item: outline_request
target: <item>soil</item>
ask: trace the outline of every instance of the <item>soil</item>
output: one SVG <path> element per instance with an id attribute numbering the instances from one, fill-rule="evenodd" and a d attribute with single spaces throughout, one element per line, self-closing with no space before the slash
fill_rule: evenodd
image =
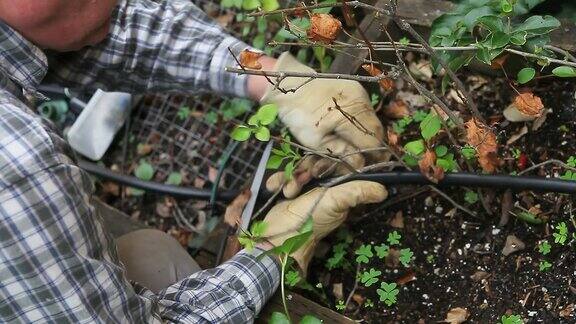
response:
<path id="1" fill-rule="evenodd" d="M 576 281 L 576 256 L 574 252 L 574 239 L 567 245 L 555 244 L 552 235 L 555 223 L 564 222 L 568 225 L 570 234 L 576 232 L 575 205 L 574 196 L 550 193 L 521 192 L 513 193 L 511 204 L 528 209 L 537 205 L 549 219 L 543 225 L 532 225 L 510 215 L 507 225 L 499 227 L 504 191 L 485 190 L 481 192 L 488 205 L 491 215 L 479 203 L 465 203 L 463 188 L 452 188 L 444 190 L 450 197 L 478 213 L 477 218 L 456 210 L 452 204 L 443 198 L 428 191 L 409 199 L 394 203 L 386 209 L 373 205 L 352 214 L 347 229 L 354 240 L 346 258 L 351 263 L 344 269 L 328 270 L 325 265 L 332 252 L 328 252 L 313 264 L 309 281 L 322 283 L 323 291 L 328 297 L 331 309 L 336 307 L 337 299 L 333 293 L 333 284 L 343 284 L 343 300 L 350 295 L 356 276 L 355 249 L 362 244 L 381 245 L 391 231 L 396 230 L 402 235 L 401 246 L 414 251 L 414 259 L 408 268 L 400 264 L 394 267 L 375 256 L 361 270 L 376 269 L 382 271 L 381 281 L 396 282 L 400 285 L 397 303 L 390 307 L 379 301 L 375 286 L 365 287 L 360 283 L 344 314 L 352 318 L 372 323 L 432 323 L 444 320 L 450 310 L 459 307 L 467 309 L 469 323 L 499 323 L 502 315 L 518 314 L 528 323 L 576 323 Z M 534 93 L 541 96 L 545 106 L 553 110 L 541 128 L 530 132 L 511 145 L 501 148 L 500 155 L 507 159 L 502 171 L 510 173 L 549 159 L 565 160 L 576 153 L 574 133 L 576 116 L 575 82 L 544 79 L 531 86 Z M 501 107 L 505 107 L 514 93 L 503 76 L 484 77 L 487 82 L 475 92 L 482 114 L 491 121 L 502 144 L 525 124 L 507 123 L 501 116 Z M 504 256 L 502 250 L 508 235 L 514 235 L 526 245 L 523 250 Z M 548 166 L 538 169 L 533 175 L 556 177 L 562 173 L 557 167 Z M 390 200 L 412 194 L 420 188 L 388 188 L 393 194 Z M 553 246 L 550 254 L 544 256 L 537 250 L 540 240 L 547 240 Z M 519 166 L 518 160 L 510 155 L 515 148 L 528 157 L 527 165 Z M 400 212 L 405 227 L 395 229 L 389 223 Z M 546 271 L 539 271 L 539 263 L 545 259 L 553 265 Z M 481 76 L 475 74 L 467 78 L 468 85 L 473 87 Z M 339 242 L 334 234 L 327 241 L 331 247 Z M 376 306 L 367 308 L 365 298 L 369 298 Z M 401 138 L 410 138 L 409 130 Z"/>

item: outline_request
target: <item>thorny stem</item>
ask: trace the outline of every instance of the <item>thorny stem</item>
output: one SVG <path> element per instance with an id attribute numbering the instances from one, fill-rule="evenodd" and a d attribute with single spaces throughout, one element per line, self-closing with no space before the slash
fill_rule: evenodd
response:
<path id="1" fill-rule="evenodd" d="M 307 147 L 291 141 L 289 141 L 279 136 L 273 136 L 274 139 L 280 142 L 283 142 L 295 147 L 319 156 L 322 157 L 329 159 L 336 162 L 341 163 L 353 173 L 357 173 L 356 169 L 349 163 L 339 157 L 332 154 L 327 154 L 323 152 L 309 148 Z"/>
<path id="2" fill-rule="evenodd" d="M 400 66 L 404 72 L 406 80 L 413 86 L 417 89 L 419 93 L 426 97 L 430 99 L 440 107 L 449 117 L 454 123 L 460 127 L 462 127 L 462 123 L 456 116 L 448 106 L 438 97 L 419 83 L 419 82 L 414 79 L 405 63 L 404 62 L 402 56 L 399 51 L 395 51 L 398 61 Z M 396 44 L 384 25 L 383 30 L 394 46 Z"/>
<path id="3" fill-rule="evenodd" d="M 332 7 L 341 7 L 345 5 L 355 8 L 359 7 L 373 10 L 385 15 L 390 16 L 392 15 L 391 11 L 384 9 L 375 7 L 365 3 L 358 1 L 343 1 L 336 3 L 326 3 L 307 6 L 300 6 L 291 8 L 287 8 L 270 11 L 260 11 L 248 14 L 247 16 L 256 17 L 261 16 L 274 15 L 280 13 L 289 13 L 298 11 L 323 8 Z"/>
<path id="4" fill-rule="evenodd" d="M 472 113 L 477 119 L 484 122 L 484 120 L 470 94 L 462 82 L 444 60 L 437 54 L 435 50 L 430 47 L 426 40 L 408 23 L 404 20 L 395 15 L 394 15 L 393 19 L 400 28 L 406 31 L 410 34 L 427 50 L 431 57 L 438 61 L 439 64 L 443 67 L 445 71 L 449 76 L 455 84 L 457 89 L 463 94 L 465 101 Z M 391 42 L 394 42 L 393 39 L 390 39 Z"/>
<path id="5" fill-rule="evenodd" d="M 365 76 L 345 74 L 332 73 L 304 72 L 295 72 L 287 71 L 283 72 L 269 71 L 256 70 L 239 68 L 230 67 L 226 67 L 224 71 L 240 74 L 258 75 L 272 77 L 277 77 L 282 79 L 288 77 L 312 78 L 319 79 L 336 79 L 351 80 L 365 82 L 378 82 L 386 78 L 390 78 L 390 76 L 383 75 L 374 77 L 370 76 Z"/>
<path id="6" fill-rule="evenodd" d="M 559 160 L 553 159 L 551 159 L 538 164 L 532 166 L 518 173 L 518 175 L 522 175 L 539 168 L 546 165 L 551 164 L 556 164 L 568 170 L 575 171 L 576 173 L 576 168 L 570 166 Z"/>

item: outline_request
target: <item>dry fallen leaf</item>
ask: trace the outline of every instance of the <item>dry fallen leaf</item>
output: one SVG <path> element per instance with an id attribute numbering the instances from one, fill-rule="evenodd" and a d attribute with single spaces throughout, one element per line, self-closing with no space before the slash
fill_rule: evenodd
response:
<path id="1" fill-rule="evenodd" d="M 458 324 L 462 323 L 466 321 L 469 315 L 468 309 L 464 308 L 457 307 L 452 309 L 448 312 L 445 320 L 443 321 L 452 324 Z"/>
<path id="2" fill-rule="evenodd" d="M 322 14 L 316 13 L 311 16 L 310 21 L 310 28 L 307 32 L 308 38 L 312 40 L 328 44 L 332 43 L 336 38 L 341 30 L 342 26 L 340 21 L 329 14 Z"/>
<path id="3" fill-rule="evenodd" d="M 398 134 L 389 128 L 387 130 L 387 134 L 388 144 L 391 146 L 397 146 L 399 137 Z"/>
<path id="4" fill-rule="evenodd" d="M 508 54 L 504 54 L 492 60 L 491 64 L 491 68 L 497 70 L 502 68 L 506 62 L 508 58 Z"/>
<path id="5" fill-rule="evenodd" d="M 400 99 L 391 102 L 388 107 L 384 110 L 384 114 L 389 118 L 396 119 L 400 119 L 410 115 L 410 113 L 407 103 Z"/>
<path id="6" fill-rule="evenodd" d="M 416 274 L 414 271 L 410 270 L 404 274 L 399 278 L 397 279 L 396 283 L 399 285 L 404 285 L 411 281 L 416 280 Z"/>
<path id="7" fill-rule="evenodd" d="M 576 305 L 573 303 L 566 306 L 566 307 L 559 312 L 559 316 L 565 318 L 566 318 L 570 317 L 576 308 Z"/>
<path id="8" fill-rule="evenodd" d="M 539 116 L 543 113 L 544 106 L 540 98 L 532 93 L 530 92 L 524 92 L 514 98 L 514 104 L 519 111 L 526 115 L 531 116 Z"/>
<path id="9" fill-rule="evenodd" d="M 419 162 L 420 171 L 425 177 L 434 183 L 437 183 L 444 178 L 444 170 L 440 167 L 436 166 L 436 154 L 432 151 L 428 149 L 425 153 L 423 157 Z"/>
<path id="10" fill-rule="evenodd" d="M 362 67 L 368 74 L 374 77 L 382 75 L 382 71 L 378 68 L 372 64 L 363 64 Z M 379 83 L 382 88 L 386 91 L 388 91 L 395 88 L 395 83 L 392 79 L 388 78 L 384 78 L 384 79 L 379 80 Z"/>
<path id="11" fill-rule="evenodd" d="M 246 68 L 258 70 L 262 68 L 261 62 L 257 62 L 259 58 L 264 55 L 264 53 L 254 52 L 253 52 L 249 50 L 243 50 L 240 54 L 240 65 L 244 68 Z"/>
<path id="12" fill-rule="evenodd" d="M 352 299 L 360 306 L 364 304 L 366 298 L 359 294 L 353 294 Z"/>
<path id="13" fill-rule="evenodd" d="M 247 203 L 251 196 L 250 190 L 244 190 L 227 206 L 224 217 L 224 222 L 231 227 L 235 227 L 240 223 L 241 219 L 241 215 Z"/>
<path id="14" fill-rule="evenodd" d="M 474 118 L 465 123 L 467 130 L 466 135 L 467 143 L 476 148 L 478 160 L 480 165 L 484 171 L 491 173 L 495 172 L 497 167 L 501 166 L 501 162 L 497 155 L 498 145 L 497 146 L 496 136 L 493 131 Z"/>
<path id="15" fill-rule="evenodd" d="M 332 291 L 336 299 L 341 300 L 342 300 L 344 296 L 343 293 L 343 284 L 341 283 L 335 283 L 334 282 Z"/>

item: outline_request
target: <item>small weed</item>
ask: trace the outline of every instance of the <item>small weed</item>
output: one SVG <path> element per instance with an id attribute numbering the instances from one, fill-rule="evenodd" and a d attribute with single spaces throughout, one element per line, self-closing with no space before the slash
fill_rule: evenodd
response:
<path id="1" fill-rule="evenodd" d="M 373 301 L 369 298 L 367 298 L 364 304 L 364 307 L 367 308 L 373 308 L 374 306 L 374 305 Z"/>
<path id="2" fill-rule="evenodd" d="M 337 310 L 341 311 L 345 310 L 345 306 L 346 307 L 343 300 L 339 300 L 335 307 Z"/>
<path id="3" fill-rule="evenodd" d="M 400 255 L 399 259 L 402 264 L 406 267 L 408 267 L 411 261 L 414 254 L 410 249 L 411 248 L 400 249 Z"/>
<path id="4" fill-rule="evenodd" d="M 389 250 L 389 246 L 384 244 L 379 245 L 381 246 L 375 246 L 374 249 L 376 252 L 376 256 L 377 254 L 378 258 L 382 259 L 388 256 Z"/>
<path id="5" fill-rule="evenodd" d="M 431 264 L 433 264 L 435 261 L 435 256 L 431 254 L 426 257 L 426 261 Z"/>
<path id="6" fill-rule="evenodd" d="M 395 304 L 397 300 L 397 296 L 399 292 L 397 288 L 397 284 L 395 283 L 390 283 L 382 282 L 380 287 L 382 288 L 378 289 L 377 288 L 377 293 L 379 296 L 379 300 L 384 303 L 388 306 Z"/>
<path id="7" fill-rule="evenodd" d="M 361 283 L 363 283 L 366 287 L 370 287 L 371 286 L 379 281 L 378 277 L 381 275 L 381 271 L 376 270 L 372 268 L 368 271 L 364 271 L 360 276 Z"/>
<path id="8" fill-rule="evenodd" d="M 301 278 L 298 272 L 296 271 L 288 271 L 285 276 L 285 282 L 291 287 L 293 287 L 301 281 Z"/>
<path id="9" fill-rule="evenodd" d="M 189 107 L 187 106 L 184 106 L 180 107 L 177 113 L 177 118 L 182 121 L 183 120 L 187 119 L 189 117 L 190 113 L 191 112 Z"/>
<path id="10" fill-rule="evenodd" d="M 510 316 L 503 315 L 501 318 L 501 324 L 523 324 L 523 320 L 521 319 L 520 315 L 508 315 Z"/>
<path id="11" fill-rule="evenodd" d="M 554 238 L 554 242 L 563 245 L 565 245 L 566 241 L 568 237 L 568 230 L 567 226 L 565 222 L 561 222 L 556 225 L 556 232 L 552 234 Z"/>
<path id="12" fill-rule="evenodd" d="M 550 253 L 551 251 L 551 246 L 547 240 L 543 241 L 538 245 L 538 250 L 541 254 L 546 255 Z"/>
<path id="13" fill-rule="evenodd" d="M 545 261 L 540 261 L 539 266 L 539 270 L 542 272 L 546 271 L 553 266 L 552 265 L 552 264 L 544 260 Z"/>
<path id="14" fill-rule="evenodd" d="M 356 262 L 361 263 L 368 263 L 371 257 L 372 258 L 373 257 L 372 246 L 373 245 L 368 244 L 366 245 L 362 245 L 354 252 L 357 256 L 356 258 Z"/>
<path id="15" fill-rule="evenodd" d="M 475 204 L 479 199 L 479 197 L 477 193 L 473 191 L 466 191 L 465 195 L 464 200 L 470 204 Z"/>
<path id="16" fill-rule="evenodd" d="M 387 242 L 392 246 L 393 245 L 398 245 L 402 236 L 396 231 L 392 231 L 394 232 L 389 233 L 387 238 Z"/>

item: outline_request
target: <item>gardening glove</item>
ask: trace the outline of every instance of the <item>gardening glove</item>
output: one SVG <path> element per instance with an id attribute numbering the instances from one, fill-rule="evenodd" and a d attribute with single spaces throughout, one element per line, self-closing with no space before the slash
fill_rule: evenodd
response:
<path id="1" fill-rule="evenodd" d="M 272 103 L 278 106 L 280 119 L 289 129 L 298 142 L 314 150 L 338 155 L 363 149 L 379 147 L 383 137 L 383 127 L 372 107 L 368 94 L 359 82 L 347 80 L 325 79 L 315 79 L 307 83 L 309 78 L 288 77 L 282 80 L 279 87 L 284 90 L 297 89 L 297 91 L 284 93 L 273 85 L 269 85 L 265 95 L 260 99 L 261 103 Z M 351 167 L 356 169 L 365 165 L 365 157 L 361 154 L 354 154 L 343 158 L 350 165 L 308 156 L 295 171 L 294 176 L 284 187 L 284 196 L 291 199 L 299 193 L 304 184 L 312 178 L 334 173 L 338 175 L 351 172 Z M 313 69 L 301 63 L 289 53 L 285 52 L 278 59 L 274 71 L 314 73 Z M 269 178 L 266 185 L 269 191 L 275 191 L 282 185 L 285 179 L 280 172 Z M 368 157 L 376 161 L 382 161 L 387 154 L 381 151 L 367 154 Z M 334 101 L 338 104 L 338 110 Z"/>
<path id="2" fill-rule="evenodd" d="M 302 247 L 291 255 L 297 262 L 304 275 L 306 274 L 308 264 L 312 257 L 316 246 L 319 241 L 344 222 L 348 214 L 349 209 L 360 204 L 377 203 L 386 199 L 388 194 L 386 188 L 379 183 L 366 181 L 352 181 L 330 188 L 316 188 L 295 199 L 282 202 L 273 207 L 264 220 L 268 224 L 265 235 L 274 246 L 280 246 L 289 238 L 297 235 L 299 230 L 306 221 L 313 206 L 317 204 L 312 214 L 313 222 L 313 231 L 310 238 Z"/>

